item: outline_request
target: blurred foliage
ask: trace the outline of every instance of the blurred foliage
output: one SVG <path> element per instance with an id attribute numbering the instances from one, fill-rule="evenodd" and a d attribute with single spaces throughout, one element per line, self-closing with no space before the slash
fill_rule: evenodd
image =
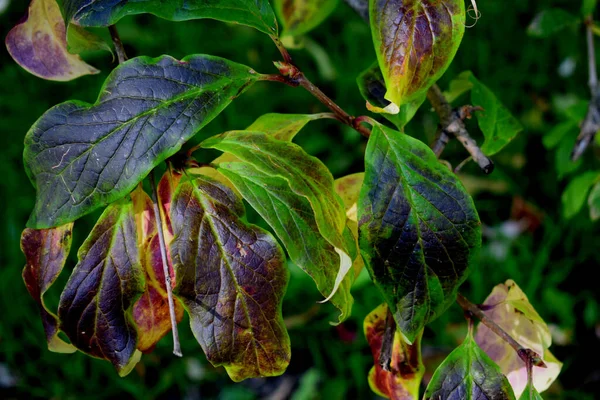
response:
<path id="1" fill-rule="evenodd" d="M 600 311 L 595 270 L 600 264 L 598 245 L 600 225 L 590 221 L 587 204 L 569 221 L 562 214 L 561 196 L 569 182 L 585 172 L 598 170 L 599 147 L 585 153 L 583 160 L 573 164 L 568 158 L 578 130 L 572 126 L 547 139 L 555 127 L 577 115 L 577 106 L 588 99 L 585 36 L 581 24 L 571 24 L 559 33 L 542 39 L 528 36 L 527 28 L 539 12 L 553 7 L 579 15 L 582 3 L 574 0 L 508 0 L 479 2 L 482 18 L 467 32 L 455 60 L 440 82 L 443 90 L 462 71 L 471 70 L 519 120 L 525 130 L 495 157 L 496 171 L 486 178 L 472 162 L 461 171 L 461 177 L 473 194 L 484 225 L 484 247 L 462 292 L 474 302 L 482 302 L 495 285 L 513 278 L 552 329 L 554 340 L 552 351 L 565 365 L 557 383 L 542 395 L 547 399 L 592 399 L 600 390 L 600 369 L 594 361 L 600 359 Z M 332 305 L 316 305 L 321 298 L 309 277 L 290 264 L 291 280 L 283 307 L 292 342 L 292 361 L 287 373 L 279 378 L 257 379 L 233 385 L 223 370 L 211 367 L 189 331 L 187 319 L 179 326 L 184 358 L 171 356 L 171 338 L 164 338 L 127 378 L 119 378 L 110 364 L 80 354 L 65 355 L 48 352 L 34 301 L 29 297 L 20 276 L 24 260 L 19 248 L 19 237 L 34 201 L 34 192 L 22 166 L 23 138 L 28 128 L 46 109 L 70 98 L 93 102 L 105 77 L 114 65 L 108 52 L 85 53 L 85 60 L 103 72 L 67 83 L 44 82 L 16 66 L 3 47 L 0 51 L 0 131 L 2 138 L 0 173 L 0 309 L 0 398 L 129 398 L 244 399 L 267 398 L 316 399 L 375 398 L 368 386 L 367 375 L 373 360 L 361 330 L 363 318 L 382 301 L 364 271 L 354 286 L 355 303 L 351 319 L 336 328 L 329 324 L 336 316 Z M 276 72 L 271 62 L 280 56 L 268 37 L 250 28 L 208 20 L 172 23 L 147 15 L 127 18 L 117 24 L 129 56 L 169 54 L 178 58 L 195 53 L 215 54 L 248 65 L 263 73 Z M 291 52 L 296 62 L 312 80 L 352 115 L 367 114 L 356 83 L 356 76 L 375 61 L 371 35 L 364 21 L 342 2 L 326 22 L 310 33 L 309 45 Z M 193 142 L 226 130 L 243 128 L 266 112 L 307 113 L 325 111 L 317 101 L 301 89 L 265 82 L 254 86 L 197 135 Z M 332 121 L 316 121 L 307 126 L 294 140 L 327 164 L 336 178 L 363 170 L 362 159 L 366 142 L 355 132 Z M 426 328 L 423 341 L 427 375 L 462 340 L 466 328 L 460 308 L 456 305 Z M 426 103 L 407 127 L 408 133 L 431 144 L 436 131 L 437 119 Z M 26 1 L 0 0 L 0 31 L 3 38 L 25 13 Z M 95 213 L 76 222 L 73 250 L 81 244 L 99 213 Z M 456 166 L 466 155 L 464 149 L 452 142 L 442 156 Z M 48 295 L 48 305 L 55 305 L 69 273 L 63 273 Z M 467 126 L 477 140 L 484 140 L 474 120 Z M 209 161 L 215 153 L 206 152 L 201 155 Z M 71 251 L 70 262 L 74 265 L 76 251 Z"/>

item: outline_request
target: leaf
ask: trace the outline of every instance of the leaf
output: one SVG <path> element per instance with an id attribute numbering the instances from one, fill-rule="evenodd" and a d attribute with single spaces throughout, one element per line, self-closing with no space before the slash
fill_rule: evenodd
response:
<path id="1" fill-rule="evenodd" d="M 182 301 L 189 314 L 192 331 L 212 364 L 216 366 L 223 364 L 232 380 L 237 381 L 252 377 L 281 375 L 288 365 L 290 358 L 290 342 L 281 314 L 282 301 L 288 279 L 288 273 L 285 267 L 285 256 L 274 238 L 267 232 L 243 221 L 244 207 L 242 201 L 232 191 L 215 181 L 207 178 L 199 178 L 192 181 L 184 181 L 178 186 L 171 209 L 174 237 L 171 248 L 177 280 L 175 293 Z"/>
<path id="2" fill-rule="evenodd" d="M 114 24 L 125 16 L 145 13 L 149 13 L 171 21 L 180 21 L 207 18 L 246 25 L 250 26 L 270 35 L 277 35 L 277 21 L 268 0 L 170 0 L 138 0 L 134 1 L 108 0 L 63 0 L 66 20 L 81 26 L 108 26 Z"/>
<path id="3" fill-rule="evenodd" d="M 529 302 L 527 297 L 513 280 L 508 280 L 503 284 L 497 285 L 485 301 L 484 305 L 489 306 L 485 314 L 516 340 L 521 346 L 531 349 L 541 356 L 548 368 L 533 367 L 533 382 L 536 389 L 540 392 L 548 388 L 558 375 L 562 365 L 548 350 L 552 340 L 552 336 L 546 324 Z M 476 331 L 475 340 L 479 345 L 499 366 L 502 373 L 506 375 L 517 397 L 521 396 L 527 384 L 527 367 L 511 346 L 483 324 L 479 324 Z"/>
<path id="4" fill-rule="evenodd" d="M 484 85 L 469 71 L 465 71 L 458 76 L 451 84 L 451 89 L 454 93 L 453 97 L 457 97 L 465 91 L 471 89 L 471 101 L 473 105 L 482 107 L 484 110 L 476 113 L 479 127 L 483 133 L 485 140 L 481 148 L 484 153 L 489 156 L 497 153 L 510 143 L 523 128 L 520 123 L 510 112 L 497 98 L 491 90 Z"/>
<path id="5" fill-rule="evenodd" d="M 550 8 L 542 11 L 536 15 L 531 23 L 527 28 L 527 32 L 529 36 L 540 38 L 547 38 L 559 32 L 568 27 L 576 25 L 582 21 L 579 18 L 560 8 Z"/>
<path id="6" fill-rule="evenodd" d="M 333 179 L 327 167 L 318 159 L 309 155 L 300 147 L 295 144 L 274 139 L 270 136 L 260 132 L 242 131 L 231 131 L 209 138 L 202 143 L 202 147 L 217 149 L 232 154 L 261 173 L 287 181 L 290 190 L 297 196 L 303 197 L 310 203 L 319 233 L 333 246 L 340 258 L 339 266 L 333 289 L 329 296 L 334 295 L 346 274 L 351 268 L 352 260 L 348 246 L 348 242 L 344 237 L 343 233 L 346 227 L 346 217 L 342 201 L 335 192 L 333 186 Z"/>
<path id="7" fill-rule="evenodd" d="M 358 249 L 358 201 L 360 190 L 362 186 L 364 178 L 364 173 L 356 173 L 338 179 L 334 181 L 335 192 L 340 196 L 343 201 L 345 207 L 347 220 L 347 225 L 355 239 L 355 245 Z M 358 277 L 358 276 L 364 267 L 364 262 L 361 256 L 358 256 L 354 261 L 352 267 L 354 273 L 354 277 Z"/>
<path id="8" fill-rule="evenodd" d="M 535 388 L 530 385 L 528 385 L 525 389 L 522 394 L 519 398 L 519 400 L 543 400 L 543 399 L 539 393 L 535 390 Z"/>
<path id="9" fill-rule="evenodd" d="M 133 201 L 138 235 L 138 243 L 141 263 L 145 273 L 145 290 L 133 307 L 133 315 L 138 331 L 138 349 L 143 352 L 151 351 L 159 340 L 171 331 L 170 313 L 159 240 L 155 217 L 154 208 L 152 200 L 139 186 L 131 195 Z M 167 250 L 167 260 L 173 286 L 176 279 L 171 261 L 169 245 L 173 235 L 168 233 L 171 228 L 168 218 L 163 228 Z M 166 198 L 161 198 L 161 205 L 166 204 L 170 206 L 171 193 L 166 190 L 169 186 L 169 173 L 167 172 L 158 186 L 164 188 L 162 193 Z M 176 319 L 179 323 L 183 316 L 183 307 L 179 301 L 175 301 L 174 306 Z"/>
<path id="10" fill-rule="evenodd" d="M 280 19 L 282 20 L 284 29 L 282 36 L 299 36 L 307 33 L 322 23 L 334 10 L 338 4 L 338 0 L 275 0 L 275 8 Z"/>
<path id="11" fill-rule="evenodd" d="M 110 361 L 115 367 L 121 376 L 127 375 L 139 360 L 141 354 L 136 350 L 138 333 L 130 310 L 144 288 L 144 279 L 138 253 L 136 227 L 132 202 L 121 201 L 110 205 L 103 213 L 78 252 L 79 261 L 72 273 L 60 298 L 59 309 L 60 327 L 79 350 L 89 355 Z"/>
<path id="12" fill-rule="evenodd" d="M 506 377 L 501 372 L 496 364 L 480 349 L 470 332 L 465 341 L 448 356 L 435 372 L 426 390 L 424 400 L 443 400 L 492 399 L 497 400 L 508 399 L 515 399 L 515 396 Z"/>
<path id="13" fill-rule="evenodd" d="M 59 337 L 57 316 L 48 309 L 44 302 L 43 296 L 58 277 L 63 268 L 71 247 L 73 223 L 69 223 L 52 229 L 37 230 L 28 228 L 23 231 L 21 237 L 21 247 L 26 259 L 26 264 L 21 275 L 29 292 L 38 305 L 48 345 L 50 351 L 62 353 L 72 353 L 77 349 Z"/>
<path id="14" fill-rule="evenodd" d="M 597 6 L 597 0 L 583 0 L 583 2 L 581 10 L 581 15 L 585 17 L 589 15 L 592 15 Z"/>
<path id="15" fill-rule="evenodd" d="M 374 63 L 373 65 L 364 71 L 358 76 L 357 81 L 360 92 L 367 102 L 366 106 L 370 111 L 381 114 L 396 126 L 399 130 L 403 130 L 405 126 L 411 120 L 426 98 L 426 94 L 415 100 L 402 105 L 398 108 L 395 104 L 385 99 L 386 88 L 383 76 L 378 64 Z"/>
<path id="16" fill-rule="evenodd" d="M 566 219 L 573 218 L 581 209 L 585 202 L 591 187 L 600 180 L 600 171 L 587 171 L 574 178 L 568 185 L 562 195 L 563 214 Z"/>
<path id="17" fill-rule="evenodd" d="M 138 57 L 120 65 L 109 76 L 97 102 L 92 105 L 77 101 L 63 103 L 50 109 L 35 123 L 26 136 L 24 158 L 28 173 L 37 190 L 36 204 L 28 223 L 28 227 L 45 228 L 70 222 L 100 207 L 125 196 L 158 164 L 178 151 L 184 143 L 217 115 L 249 85 L 255 81 L 257 74 L 249 68 L 220 58 L 203 55 L 193 55 L 179 61 L 167 56 L 156 58 Z"/>
<path id="18" fill-rule="evenodd" d="M 588 204 L 590 212 L 590 219 L 593 221 L 600 219 L 600 182 L 597 182 L 592 188 L 588 198 Z"/>
<path id="19" fill-rule="evenodd" d="M 461 42 L 465 27 L 465 8 L 463 0 L 370 0 L 369 12 L 374 43 L 378 61 L 387 87 L 385 99 L 399 106 L 422 98 L 426 92 L 443 74 L 451 62 Z"/>
<path id="20" fill-rule="evenodd" d="M 578 127 L 578 123 L 572 120 L 568 120 L 557 125 L 544 135 L 542 139 L 542 143 L 546 149 L 552 149 L 558 146 L 563 139 L 570 133 L 576 131 Z"/>
<path id="21" fill-rule="evenodd" d="M 379 306 L 365 318 L 363 326 L 364 332 L 372 352 L 375 365 L 370 370 L 368 379 L 370 387 L 377 395 L 394 400 L 419 400 L 419 388 L 425 369 L 421 359 L 420 336 L 413 346 L 406 344 L 398 332 L 394 334 L 390 371 L 386 371 L 381 367 L 379 362 L 385 329 L 388 306 L 384 303 Z M 412 356 L 415 360 L 408 360 L 407 355 Z M 417 364 L 411 366 L 411 361 Z"/>
<path id="22" fill-rule="evenodd" d="M 101 50 L 110 52 L 114 56 L 111 46 L 101 37 L 75 24 L 70 24 L 67 29 L 67 49 L 72 54 L 79 54 L 85 51 L 96 51 Z"/>
<path id="23" fill-rule="evenodd" d="M 8 52 L 19 65 L 29 72 L 43 79 L 58 81 L 69 81 L 85 75 L 99 73 L 97 69 L 85 63 L 79 56 L 71 54 L 67 51 L 67 46 L 65 26 L 59 7 L 55 0 L 32 0 L 28 8 L 28 12 L 23 21 L 14 27 L 8 34 L 5 41 Z"/>
<path id="24" fill-rule="evenodd" d="M 422 142 L 378 124 L 373 129 L 367 147 L 365 159 L 365 178 L 358 203 L 359 239 L 361 253 L 375 285 L 379 288 L 392 311 L 398 326 L 408 343 L 412 343 L 423 326 L 441 314 L 455 300 L 457 288 L 466 278 L 470 258 L 480 244 L 481 238 L 480 222 L 472 200 L 456 176 L 440 163 L 430 149 Z"/>

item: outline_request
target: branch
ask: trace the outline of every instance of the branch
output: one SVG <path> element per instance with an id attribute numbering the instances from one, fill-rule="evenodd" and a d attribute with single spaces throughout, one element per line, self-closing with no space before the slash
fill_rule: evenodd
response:
<path id="1" fill-rule="evenodd" d="M 545 364 L 539 355 L 532 350 L 521 346 L 518 342 L 491 319 L 476 305 L 472 303 L 461 294 L 457 294 L 457 303 L 468 313 L 476 317 L 493 332 L 505 341 L 516 351 L 519 356 L 526 364 L 531 363 L 531 364 L 539 367 L 546 368 Z"/>
<path id="2" fill-rule="evenodd" d="M 125 51 L 123 44 L 120 38 L 119 34 L 115 25 L 111 25 L 108 27 L 117 55 L 119 64 L 121 64 L 127 60 L 128 58 Z"/>
<path id="3" fill-rule="evenodd" d="M 481 150 L 474 139 L 472 139 L 465 127 L 464 120 L 471 117 L 471 112 L 481 110 L 481 107 L 464 106 L 454 111 L 439 87 L 435 83 L 427 93 L 427 97 L 435 111 L 438 115 L 440 120 L 440 130 L 433 147 L 434 152 L 439 158 L 450 138 L 450 134 L 454 135 L 461 143 L 484 172 L 488 174 L 492 172 L 494 168 L 494 163 Z"/>
<path id="4" fill-rule="evenodd" d="M 162 208 L 159 203 L 159 198 L 153 170 L 150 174 L 150 180 L 152 187 L 152 196 L 155 218 L 158 234 L 161 253 L 161 257 L 167 293 L 173 340 L 173 354 L 182 358 L 182 354 L 178 334 L 176 315 L 171 283 L 171 278 L 167 260 L 166 250 L 166 246 L 163 231 L 163 225 Z"/>
<path id="5" fill-rule="evenodd" d="M 588 82 L 591 93 L 591 98 L 587 113 L 585 118 L 581 125 L 580 133 L 578 137 L 570 158 L 574 161 L 578 160 L 592 142 L 597 132 L 600 131 L 600 87 L 598 83 L 598 79 L 596 67 L 596 63 L 593 28 L 593 21 L 590 15 L 585 20 L 586 27 L 588 62 L 588 69 L 589 77 Z"/>
<path id="6" fill-rule="evenodd" d="M 389 372 L 391 371 L 391 363 L 392 359 L 393 345 L 396 329 L 396 324 L 392 313 L 388 305 L 385 326 L 379 358 L 378 362 L 382 369 Z"/>

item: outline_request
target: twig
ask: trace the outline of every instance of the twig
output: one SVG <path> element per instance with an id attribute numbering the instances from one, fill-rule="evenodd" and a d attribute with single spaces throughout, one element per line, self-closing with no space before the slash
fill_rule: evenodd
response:
<path id="1" fill-rule="evenodd" d="M 385 326 L 379 358 L 379 364 L 384 371 L 391 371 L 391 366 L 393 347 L 394 338 L 396 330 L 396 324 L 393 315 L 391 311 L 388 306 L 387 310 Z"/>
<path id="2" fill-rule="evenodd" d="M 470 118 L 472 112 L 482 109 L 478 107 L 466 106 L 462 107 L 457 110 L 453 110 L 439 87 L 435 83 L 427 93 L 427 97 L 440 119 L 440 131 L 433 147 L 434 152 L 439 158 L 450 138 L 449 134 L 454 135 L 461 143 L 485 173 L 488 174 L 492 172 L 494 168 L 494 163 L 481 150 L 474 139 L 472 139 L 465 127 L 464 122 L 464 118 Z"/>
<path id="3" fill-rule="evenodd" d="M 153 170 L 150 174 L 150 180 L 152 187 L 152 196 L 155 218 L 158 234 L 164 275 L 169 307 L 169 311 L 172 329 L 173 343 L 173 354 L 182 358 L 182 355 L 178 333 L 176 316 L 173 296 L 171 283 L 171 279 L 166 252 L 166 246 L 163 231 L 163 218 L 161 213 L 162 211 L 159 202 L 158 192 Z"/>
<path id="4" fill-rule="evenodd" d="M 271 36 L 271 38 L 275 44 L 279 51 L 282 56 L 285 63 L 292 64 L 292 58 L 291 56 L 279 38 L 279 37 L 275 36 Z"/>
<path id="5" fill-rule="evenodd" d="M 476 305 L 472 303 L 461 294 L 457 294 L 457 303 L 467 312 L 476 317 L 486 326 L 497 335 L 505 341 L 516 351 L 519 356 L 525 363 L 529 362 L 536 366 L 546 368 L 545 364 L 539 355 L 532 350 L 521 346 L 518 342 L 491 319 Z"/>
<path id="6" fill-rule="evenodd" d="M 595 50 L 593 28 L 593 21 L 590 15 L 585 21 L 587 41 L 588 63 L 588 71 L 589 77 L 588 82 L 591 94 L 591 98 L 587 113 L 585 118 L 581 125 L 580 132 L 570 158 L 574 161 L 578 160 L 592 142 L 597 132 L 600 131 L 600 87 L 598 83 L 596 64 Z"/>
<path id="7" fill-rule="evenodd" d="M 124 63 L 128 58 L 125 51 L 123 44 L 120 38 L 119 34 L 115 25 L 109 25 L 109 31 L 116 51 L 119 64 Z"/>

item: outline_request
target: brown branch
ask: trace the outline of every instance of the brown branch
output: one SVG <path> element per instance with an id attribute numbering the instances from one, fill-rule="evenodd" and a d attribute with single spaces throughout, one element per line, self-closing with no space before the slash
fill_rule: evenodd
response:
<path id="1" fill-rule="evenodd" d="M 438 85 L 434 84 L 427 93 L 427 98 L 438 115 L 440 120 L 440 130 L 432 149 L 439 158 L 450 138 L 450 134 L 457 138 L 484 172 L 488 174 L 492 172 L 494 168 L 494 163 L 481 150 L 474 139 L 472 139 L 465 127 L 464 120 L 470 117 L 473 111 L 482 110 L 478 107 L 466 106 L 453 110 Z"/>
<path id="2" fill-rule="evenodd" d="M 509 344 L 517 353 L 522 360 L 526 363 L 531 363 L 536 366 L 546 368 L 545 364 L 539 355 L 532 350 L 522 346 L 509 334 L 505 331 L 491 319 L 476 305 L 471 302 L 460 293 L 457 296 L 457 303 L 468 313 L 476 317 L 487 327 L 493 332 Z"/>
<path id="3" fill-rule="evenodd" d="M 161 258 L 167 293 L 173 340 L 173 354 L 182 358 L 182 355 L 178 333 L 176 316 L 171 281 L 171 277 L 167 260 L 166 250 L 166 246 L 163 231 L 163 223 L 162 208 L 159 203 L 159 197 L 154 175 L 154 170 L 150 174 L 150 180 L 152 187 L 152 195 L 153 205 L 159 240 L 161 254 Z"/>
<path id="4" fill-rule="evenodd" d="M 123 44 L 120 38 L 119 34 L 115 25 L 111 25 L 108 27 L 117 55 L 119 64 L 124 63 L 128 58 L 125 51 Z"/>

